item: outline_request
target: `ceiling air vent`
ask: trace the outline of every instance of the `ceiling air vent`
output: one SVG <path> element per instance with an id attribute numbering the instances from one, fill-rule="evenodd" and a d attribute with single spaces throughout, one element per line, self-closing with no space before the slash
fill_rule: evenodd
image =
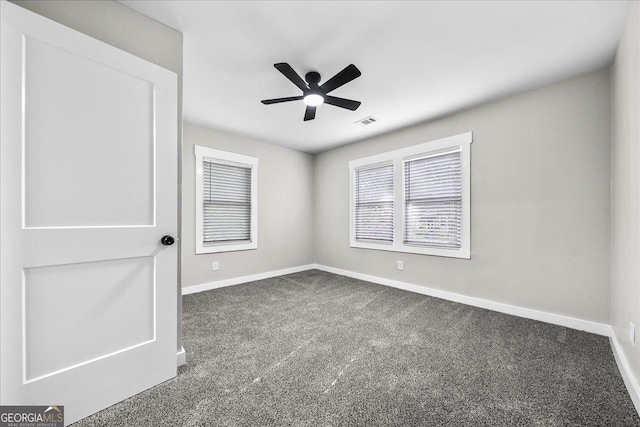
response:
<path id="1" fill-rule="evenodd" d="M 353 123 L 358 124 L 362 126 L 369 125 L 378 121 L 379 120 L 371 116 L 369 116 L 367 117 Z"/>

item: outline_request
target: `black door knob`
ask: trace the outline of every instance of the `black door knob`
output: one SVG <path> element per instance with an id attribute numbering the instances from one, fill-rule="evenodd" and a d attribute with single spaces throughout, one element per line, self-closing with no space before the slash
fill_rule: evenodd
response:
<path id="1" fill-rule="evenodd" d="M 164 245 L 168 245 L 166 246 L 172 245 L 175 243 L 175 239 L 172 236 L 166 235 L 161 238 L 161 243 Z"/>

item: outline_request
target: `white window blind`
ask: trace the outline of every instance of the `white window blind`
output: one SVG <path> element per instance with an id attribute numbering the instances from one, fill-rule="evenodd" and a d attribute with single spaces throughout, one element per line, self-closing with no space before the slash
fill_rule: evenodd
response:
<path id="1" fill-rule="evenodd" d="M 435 248 L 460 249 L 462 245 L 463 187 L 463 171 L 460 151 L 455 151 L 404 162 L 405 188 L 405 210 L 404 243 L 410 245 L 417 245 Z"/>
<path id="2" fill-rule="evenodd" d="M 380 243 L 393 243 L 394 229 L 394 172 L 393 163 L 379 166 L 359 169 L 355 171 L 355 239 L 359 241 L 372 241 Z"/>
<path id="3" fill-rule="evenodd" d="M 212 245 L 230 242 L 247 242 L 251 240 L 251 214 L 252 208 L 251 203 L 252 175 L 250 166 L 233 165 L 220 163 L 204 159 L 203 164 L 203 241 L 204 245 Z"/>

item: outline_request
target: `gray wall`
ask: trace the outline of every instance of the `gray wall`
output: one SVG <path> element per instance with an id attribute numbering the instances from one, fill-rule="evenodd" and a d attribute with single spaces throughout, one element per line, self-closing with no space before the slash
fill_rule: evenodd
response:
<path id="1" fill-rule="evenodd" d="M 147 17 L 115 1 L 63 1 L 14 0 L 14 3 L 41 15 L 151 62 L 176 73 L 178 78 L 178 138 L 176 149 L 179 157 L 180 153 L 182 127 L 182 93 L 183 39 L 181 33 Z M 181 347 L 181 312 L 180 277 L 178 277 L 177 291 L 178 315 L 178 351 Z M 181 211 L 179 207 L 178 212 L 179 219 Z M 178 221 L 178 231 L 180 226 L 180 221 Z M 178 172 L 178 181 L 181 179 Z"/>
<path id="2" fill-rule="evenodd" d="M 184 287 L 304 265 L 313 263 L 313 194 L 314 190 L 313 175 L 313 156 L 251 139 L 191 124 L 185 122 L 183 140 L 183 191 L 182 282 Z M 256 157 L 259 159 L 258 176 L 258 250 L 253 250 L 195 255 L 195 165 L 194 144 Z M 212 261 L 219 261 L 219 271 L 212 271 Z"/>
<path id="3" fill-rule="evenodd" d="M 630 321 L 640 328 L 640 2 L 630 2 L 624 32 L 618 47 L 612 69 L 612 193 L 611 203 L 612 215 L 611 240 L 611 326 L 635 377 L 636 381 L 640 381 L 640 329 L 636 333 L 638 342 L 634 348 L 627 337 L 627 329 Z"/>
<path id="4" fill-rule="evenodd" d="M 315 165 L 315 209 L 316 263 L 499 302 L 604 323 L 609 323 L 609 261 L 610 97 L 609 70 L 605 69 L 484 105 L 438 120 L 360 142 L 317 155 Z M 349 248 L 349 161 L 354 159 L 461 133 L 473 131 L 471 149 L 472 213 L 471 260 L 467 260 L 353 248 Z M 404 260 L 404 271 L 396 270 L 396 260 Z"/>

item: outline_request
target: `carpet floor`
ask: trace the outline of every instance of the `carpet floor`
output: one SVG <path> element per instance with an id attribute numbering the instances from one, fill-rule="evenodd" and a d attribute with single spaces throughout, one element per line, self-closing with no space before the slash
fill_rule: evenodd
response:
<path id="1" fill-rule="evenodd" d="M 185 296 L 183 300 L 183 328 L 188 364 L 180 368 L 177 377 L 78 422 L 76 426 L 595 426 L 640 426 L 640 421 L 617 369 L 608 338 L 395 289 L 324 272 L 313 270 Z"/>

